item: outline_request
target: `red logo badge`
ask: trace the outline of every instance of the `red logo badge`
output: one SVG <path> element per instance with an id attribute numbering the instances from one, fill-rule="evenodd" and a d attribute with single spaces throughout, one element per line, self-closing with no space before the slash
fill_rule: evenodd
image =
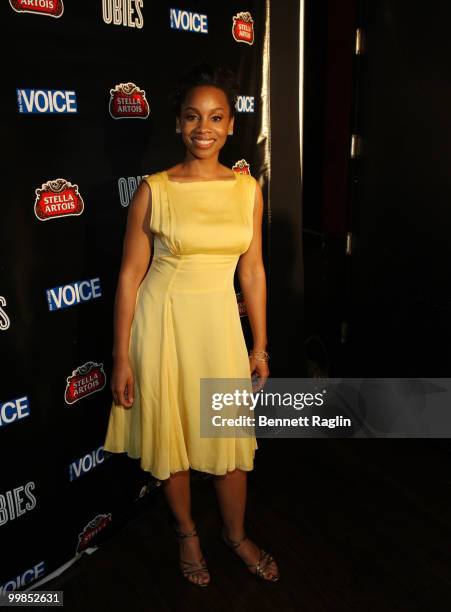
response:
<path id="1" fill-rule="evenodd" d="M 111 95 L 109 105 L 110 114 L 114 119 L 129 118 L 137 118 L 146 119 L 149 115 L 150 111 L 145 92 L 133 83 L 120 83 L 110 90 Z"/>
<path id="2" fill-rule="evenodd" d="M 65 400 L 67 404 L 72 404 L 85 397 L 103 389 L 106 383 L 106 377 L 102 363 L 88 362 L 74 370 L 71 376 L 67 378 L 67 385 L 65 391 Z"/>
<path id="3" fill-rule="evenodd" d="M 245 174 L 250 174 L 250 165 L 247 163 L 245 159 L 242 159 L 238 161 L 232 166 L 232 170 L 233 170 L 238 173 Z"/>
<path id="4" fill-rule="evenodd" d="M 233 38 L 238 42 L 242 42 L 247 44 L 252 45 L 254 41 L 254 23 L 251 14 L 248 12 L 241 12 L 234 16 L 233 17 L 233 23 L 232 30 Z"/>
<path id="5" fill-rule="evenodd" d="M 84 209 L 84 203 L 79 193 L 77 185 L 74 185 L 64 179 L 61 178 L 49 181 L 45 183 L 39 188 L 35 190 L 36 196 L 34 207 L 34 211 L 36 216 L 39 220 L 44 221 L 57 217 L 74 216 L 81 215 Z"/>
<path id="6" fill-rule="evenodd" d="M 244 299 L 243 293 L 241 291 L 236 293 L 237 304 L 240 317 L 247 316 L 247 312 L 246 305 Z"/>
<path id="7" fill-rule="evenodd" d="M 78 543 L 76 551 L 77 555 L 78 554 L 84 551 L 95 537 L 98 533 L 110 525 L 112 521 L 112 517 L 111 512 L 107 514 L 99 514 L 84 527 L 83 531 L 79 534 L 78 539 Z"/>
<path id="8" fill-rule="evenodd" d="M 17 12 L 24 12 L 45 15 L 57 18 L 61 17 L 64 9 L 62 0 L 9 0 L 11 7 Z"/>

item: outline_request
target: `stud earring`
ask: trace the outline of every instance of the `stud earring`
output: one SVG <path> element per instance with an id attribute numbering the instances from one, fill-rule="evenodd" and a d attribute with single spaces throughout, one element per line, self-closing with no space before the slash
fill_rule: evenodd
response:
<path id="1" fill-rule="evenodd" d="M 175 133 L 181 133 L 181 129 L 177 126 L 175 131 L 177 132 Z"/>
<path id="2" fill-rule="evenodd" d="M 229 131 L 228 134 L 229 135 L 233 135 L 233 131 Z"/>

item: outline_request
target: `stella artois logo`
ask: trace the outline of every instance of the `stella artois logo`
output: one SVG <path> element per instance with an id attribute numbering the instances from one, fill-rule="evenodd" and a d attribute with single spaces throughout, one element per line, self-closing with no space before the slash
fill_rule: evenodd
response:
<path id="1" fill-rule="evenodd" d="M 17 12 L 24 12 L 45 15 L 57 18 L 61 17 L 64 9 L 62 0 L 9 0 L 11 7 Z"/>
<path id="2" fill-rule="evenodd" d="M 232 30 L 233 38 L 238 42 L 242 42 L 247 44 L 252 45 L 254 41 L 254 23 L 251 14 L 248 12 L 241 12 L 234 16 L 233 17 L 233 23 Z"/>
<path id="3" fill-rule="evenodd" d="M 67 377 L 67 383 L 65 391 L 65 400 L 67 404 L 72 404 L 85 397 L 103 389 L 106 383 L 106 377 L 102 363 L 88 362 L 74 370 L 71 376 Z"/>
<path id="4" fill-rule="evenodd" d="M 246 305 L 244 299 L 244 297 L 242 291 L 236 293 L 237 304 L 240 317 L 247 316 L 247 312 Z"/>
<path id="5" fill-rule="evenodd" d="M 250 174 L 250 166 L 246 160 L 242 159 L 238 161 L 232 166 L 232 170 L 233 170 L 238 173 L 243 174 Z"/>
<path id="6" fill-rule="evenodd" d="M 110 90 L 110 95 L 109 110 L 110 114 L 114 119 L 129 118 L 136 118 L 145 119 L 149 116 L 150 110 L 145 91 L 141 89 L 133 83 L 121 83 L 115 86 L 115 88 Z"/>
<path id="7" fill-rule="evenodd" d="M 36 197 L 34 207 L 34 211 L 36 216 L 39 220 L 44 221 L 57 217 L 74 216 L 81 215 L 84 209 L 84 202 L 78 191 L 78 185 L 74 185 L 62 178 L 59 178 L 42 184 L 41 188 L 35 189 Z"/>
<path id="8" fill-rule="evenodd" d="M 78 554 L 82 552 L 87 548 L 88 548 L 92 541 L 98 533 L 110 525 L 112 521 L 112 513 L 106 514 L 99 514 L 84 527 L 83 531 L 79 534 L 78 538 L 78 542 L 76 552 Z"/>

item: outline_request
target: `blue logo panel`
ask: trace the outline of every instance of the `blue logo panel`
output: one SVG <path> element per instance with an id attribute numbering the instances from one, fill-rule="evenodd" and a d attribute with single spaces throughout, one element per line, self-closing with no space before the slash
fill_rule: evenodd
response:
<path id="1" fill-rule="evenodd" d="M 208 15 L 196 13 L 191 11 L 173 8 L 170 8 L 170 25 L 171 29 L 187 31 L 206 34 L 208 33 Z"/>
<path id="2" fill-rule="evenodd" d="M 102 296 L 99 277 L 91 279 L 80 281 L 57 287 L 46 290 L 47 295 L 48 309 L 51 311 L 73 306 Z"/>
<path id="3" fill-rule="evenodd" d="M 22 114 L 48 114 L 52 113 L 57 114 L 77 113 L 77 103 L 75 91 L 49 90 L 27 89 L 17 89 L 18 111 Z"/>

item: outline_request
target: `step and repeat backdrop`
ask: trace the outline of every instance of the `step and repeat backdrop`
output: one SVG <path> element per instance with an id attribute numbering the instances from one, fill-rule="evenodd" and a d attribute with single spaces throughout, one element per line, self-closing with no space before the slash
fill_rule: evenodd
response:
<path id="1" fill-rule="evenodd" d="M 3 27 L 14 42 L 8 52 L 8 74 L 4 73 L 1 100 L 4 161 L 1 234 L 0 337 L 3 370 L 0 385 L 0 593 L 30 588 L 82 554 L 91 552 L 130 518 L 148 495 L 158 488 L 159 482 L 140 469 L 139 461 L 102 451 L 111 402 L 110 387 L 113 307 L 129 201 L 144 176 L 164 169 L 182 160 L 185 153 L 168 100 L 181 71 L 196 62 L 218 63 L 236 70 L 241 86 L 234 133 L 224 149 L 221 161 L 238 172 L 252 173 L 268 195 L 270 170 L 268 65 L 269 3 L 262 0 L 199 2 L 152 0 L 5 0 L 0 10 Z M 235 289 L 246 338 L 250 341 L 249 326 L 238 285 Z M 264 238 L 265 258 L 270 214 L 266 208 Z"/>

